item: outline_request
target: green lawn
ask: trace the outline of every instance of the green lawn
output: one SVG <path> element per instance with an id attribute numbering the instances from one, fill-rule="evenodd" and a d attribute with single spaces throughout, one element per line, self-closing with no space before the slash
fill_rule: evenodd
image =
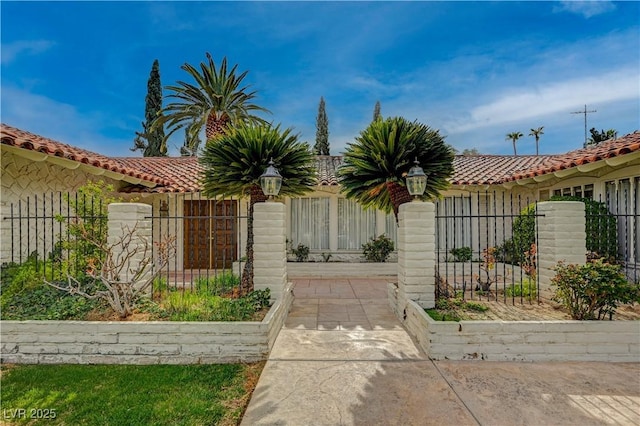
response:
<path id="1" fill-rule="evenodd" d="M 132 366 L 122 365 L 37 365 L 3 366 L 1 381 L 1 411 L 4 424 L 20 424 L 39 423 L 67 425 L 237 425 L 261 371 L 263 363 L 248 365 L 238 364 L 177 366 L 173 365 Z M 56 419 L 33 422 L 30 417 L 48 415 Z M 23 414 L 16 409 L 25 409 Z"/>

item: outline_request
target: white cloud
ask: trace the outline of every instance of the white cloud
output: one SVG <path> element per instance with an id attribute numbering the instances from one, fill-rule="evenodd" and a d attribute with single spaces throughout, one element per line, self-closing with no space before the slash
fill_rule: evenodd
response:
<path id="1" fill-rule="evenodd" d="M 598 76 L 555 82 L 545 86 L 540 84 L 535 87 L 524 89 L 517 89 L 513 88 L 488 103 L 472 108 L 467 117 L 446 123 L 445 128 L 450 132 L 463 132 L 485 127 L 516 122 L 528 119 L 572 111 L 584 104 L 594 104 L 636 99 L 640 96 L 640 90 L 637 72 L 634 68 L 630 68 L 612 72 Z"/>
<path id="2" fill-rule="evenodd" d="M 3 85 L 1 89 L 2 93 L 2 122 L 9 125 L 55 140 L 105 155 L 120 156 L 133 155 L 128 149 L 132 144 L 133 138 L 127 140 L 108 138 L 101 134 L 105 123 L 111 123 L 111 120 L 106 120 L 103 114 L 94 112 L 84 113 L 79 111 L 76 107 L 53 99 L 11 86 Z"/>
<path id="3" fill-rule="evenodd" d="M 2 44 L 1 49 L 1 62 L 3 65 L 14 61 L 19 54 L 26 54 L 35 55 L 46 51 L 56 44 L 52 41 L 44 40 L 20 40 L 10 43 Z"/>
<path id="4" fill-rule="evenodd" d="M 561 1 L 558 5 L 554 7 L 554 12 L 568 12 L 582 15 L 587 19 L 616 9 L 616 6 L 610 1 L 598 0 L 584 1 L 570 0 L 568 1 Z"/>

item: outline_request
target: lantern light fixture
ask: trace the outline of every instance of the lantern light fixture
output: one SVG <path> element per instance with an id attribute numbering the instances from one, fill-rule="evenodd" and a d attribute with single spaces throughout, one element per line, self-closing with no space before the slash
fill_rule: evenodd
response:
<path id="1" fill-rule="evenodd" d="M 408 191 L 414 198 L 414 200 L 418 200 L 424 193 L 426 189 L 427 180 L 427 176 L 424 171 L 420 166 L 416 156 L 414 163 L 415 164 L 409 171 L 406 177 L 406 183 Z"/>
<path id="2" fill-rule="evenodd" d="M 268 196 L 269 200 L 273 200 L 273 197 L 278 195 L 280 191 L 282 182 L 282 177 L 277 169 L 274 164 L 273 158 L 270 159 L 269 165 L 262 175 L 260 177 L 260 185 L 264 194 Z"/>

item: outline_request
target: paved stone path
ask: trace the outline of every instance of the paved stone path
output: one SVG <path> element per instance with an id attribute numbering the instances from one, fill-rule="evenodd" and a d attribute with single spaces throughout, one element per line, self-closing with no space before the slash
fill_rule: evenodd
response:
<path id="1" fill-rule="evenodd" d="M 514 425 L 640 425 L 640 364 L 574 363 L 526 363 L 430 361 L 414 343 L 388 307 L 385 277 L 365 278 L 293 278 L 295 299 L 287 320 L 277 339 L 242 421 L 242 425 Z"/>

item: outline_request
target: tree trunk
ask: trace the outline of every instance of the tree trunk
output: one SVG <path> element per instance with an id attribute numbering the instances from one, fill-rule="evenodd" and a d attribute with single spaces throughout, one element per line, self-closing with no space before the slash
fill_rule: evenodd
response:
<path id="1" fill-rule="evenodd" d="M 211 113 L 207 118 L 206 127 L 206 135 L 207 141 L 220 135 L 224 133 L 228 126 L 228 118 L 224 116 L 220 119 L 217 118 L 215 114 Z"/>
<path id="2" fill-rule="evenodd" d="M 516 149 L 516 141 L 514 138 L 513 142 L 514 156 L 518 155 L 517 154 Z"/>
<path id="3" fill-rule="evenodd" d="M 412 197 L 409 193 L 407 187 L 403 186 L 396 182 L 387 182 L 386 185 L 389 192 L 390 197 L 393 208 L 394 213 L 397 223 L 398 221 L 398 213 L 400 205 L 412 201 Z"/>
<path id="4" fill-rule="evenodd" d="M 250 197 L 247 224 L 246 260 L 243 271 L 240 290 L 240 296 L 245 295 L 253 290 L 254 286 L 253 282 L 254 240 L 253 220 L 254 208 L 255 203 L 267 201 L 268 197 L 264 195 L 260 186 L 258 185 L 253 185 L 250 190 Z"/>
<path id="5" fill-rule="evenodd" d="M 536 137 L 536 156 L 540 155 L 539 154 L 539 139 L 540 138 Z"/>

